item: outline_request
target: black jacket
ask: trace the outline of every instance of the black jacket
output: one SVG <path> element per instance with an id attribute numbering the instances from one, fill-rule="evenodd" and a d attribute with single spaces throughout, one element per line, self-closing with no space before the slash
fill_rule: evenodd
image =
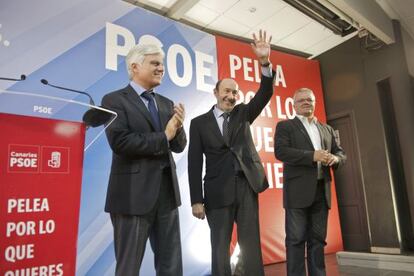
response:
<path id="1" fill-rule="evenodd" d="M 183 152 L 187 142 L 184 130 L 180 129 L 174 139 L 169 144 L 164 131 L 156 132 L 152 123 L 149 111 L 133 88 L 129 85 L 123 89 L 105 95 L 102 101 L 102 106 L 118 113 L 118 118 L 105 130 L 109 144 L 113 152 L 112 164 L 106 200 L 105 211 L 112 213 L 135 215 L 140 215 L 150 212 L 157 200 L 164 168 L 170 166 L 176 206 L 181 204 L 175 164 L 171 152 Z M 161 124 L 163 130 L 173 114 L 173 102 L 165 97 L 155 93 Z"/>
<path id="2" fill-rule="evenodd" d="M 268 188 L 268 184 L 263 167 L 252 138 L 250 130 L 250 126 L 272 97 L 273 91 L 273 78 L 262 76 L 260 87 L 254 98 L 247 104 L 240 104 L 234 107 L 229 120 L 229 145 L 226 144 L 221 133 L 212 109 L 208 112 L 193 119 L 190 126 L 190 139 L 188 157 L 188 170 L 191 199 L 191 203 L 204 203 L 207 209 L 212 209 L 227 206 L 233 203 L 235 196 L 235 180 L 234 159 L 236 157 L 252 189 L 258 194 Z M 203 155 L 205 156 L 206 162 L 206 173 L 204 179 L 204 194 L 203 196 L 202 181 Z"/>
<path id="3" fill-rule="evenodd" d="M 317 184 L 317 162 L 313 162 L 313 155 L 315 150 L 308 134 L 300 119 L 296 117 L 293 119 L 279 122 L 276 127 L 275 138 L 275 154 L 276 158 L 283 162 L 283 174 L 284 178 L 283 183 L 283 198 L 284 208 L 306 208 L 312 204 L 316 192 Z M 327 150 L 339 158 L 339 163 L 335 164 L 333 168 L 336 169 L 346 161 L 345 151 L 336 143 L 333 129 L 328 125 L 317 122 L 317 125 L 321 138 L 322 149 Z M 325 195 L 327 204 L 330 209 L 331 203 L 331 176 L 329 167 L 322 166 L 324 181 L 325 179 Z"/>

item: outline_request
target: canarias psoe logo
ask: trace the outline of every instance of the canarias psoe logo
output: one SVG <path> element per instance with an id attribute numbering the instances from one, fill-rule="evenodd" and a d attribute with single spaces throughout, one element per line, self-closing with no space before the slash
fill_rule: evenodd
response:
<path id="1" fill-rule="evenodd" d="M 26 145 L 10 144 L 8 152 L 8 172 L 15 173 L 69 173 L 69 147 L 40 146 L 36 145 Z"/>
<path id="2" fill-rule="evenodd" d="M 39 172 L 40 164 L 39 165 L 40 151 L 40 146 L 32 145 L 24 145 L 10 144 L 9 146 L 8 157 L 9 155 L 8 170 L 10 172 L 18 172 L 35 173 Z"/>

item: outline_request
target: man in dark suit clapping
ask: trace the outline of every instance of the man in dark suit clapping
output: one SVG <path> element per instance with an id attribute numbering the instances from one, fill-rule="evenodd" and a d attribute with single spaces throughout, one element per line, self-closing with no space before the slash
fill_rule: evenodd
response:
<path id="1" fill-rule="evenodd" d="M 296 117 L 290 120 L 282 121 L 277 124 L 275 136 L 275 156 L 284 164 L 283 202 L 285 210 L 287 276 L 306 276 L 305 261 L 305 245 L 307 249 L 307 260 L 309 276 L 326 276 L 324 257 L 324 247 L 326 243 L 328 211 L 331 205 L 331 180 L 330 167 L 336 169 L 345 162 L 346 158 L 344 151 L 336 141 L 333 128 L 328 125 L 319 122 L 314 115 L 315 107 L 315 97 L 312 90 L 305 88 L 300 88 L 294 94 L 294 108 L 296 112 Z"/>
<path id="2" fill-rule="evenodd" d="M 217 82 L 214 92 L 217 103 L 210 111 L 192 120 L 190 127 L 190 138 L 188 158 L 188 167 L 192 209 L 193 215 L 202 220 L 206 214 L 211 233 L 212 257 L 212 276 L 227 276 L 231 275 L 229 250 L 233 225 L 236 221 L 244 274 L 257 276 L 264 275 L 260 241 L 258 210 L 258 193 L 263 192 L 268 186 L 263 167 L 254 145 L 250 131 L 250 126 L 272 97 L 273 91 L 273 82 L 271 66 L 269 59 L 271 36 L 268 41 L 265 32 L 260 31 L 259 38 L 254 35 L 254 42 L 252 48 L 262 67 L 262 75 L 260 87 L 254 98 L 247 104 L 235 105 L 237 95 L 239 91 L 236 81 L 232 79 L 223 79 Z M 206 174 L 204 178 L 204 196 L 202 178 L 203 154 L 206 160 Z"/>
<path id="3" fill-rule="evenodd" d="M 145 45 L 137 45 L 131 49 L 126 58 L 126 62 L 130 83 L 124 88 L 106 95 L 101 102 L 103 106 L 116 112 L 118 116 L 114 122 L 106 130 L 108 141 L 113 153 L 112 164 L 106 200 L 105 211 L 110 213 L 114 231 L 114 241 L 116 261 L 116 276 L 138 276 L 148 237 L 155 257 L 155 267 L 157 275 L 179 276 L 183 274 L 178 211 L 177 207 L 181 204 L 175 165 L 171 152 L 182 152 L 186 145 L 186 138 L 182 125 L 185 113 L 183 105 L 174 106 L 173 101 L 156 93 L 152 90 L 160 84 L 164 73 L 164 67 L 163 63 L 164 53 L 160 47 L 150 44 Z"/>

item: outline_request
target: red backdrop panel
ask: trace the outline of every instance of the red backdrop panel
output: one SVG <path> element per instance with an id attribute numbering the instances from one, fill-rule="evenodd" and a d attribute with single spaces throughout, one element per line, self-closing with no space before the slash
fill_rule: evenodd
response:
<path id="1" fill-rule="evenodd" d="M 83 124 L 71 122 L 6 114 L 0 113 L 0 124 L 2 128 L 0 140 L 0 251 L 2 256 L 0 260 L 0 275 L 75 275 L 76 244 L 77 240 L 81 179 L 85 130 Z"/>
<path id="2" fill-rule="evenodd" d="M 262 250 L 265 265 L 285 260 L 285 245 L 283 197 L 282 192 L 283 179 L 282 175 L 283 171 L 282 164 L 274 159 L 274 145 L 273 140 L 275 128 L 278 121 L 294 117 L 292 94 L 295 90 L 302 87 L 308 87 L 314 91 L 317 104 L 315 114 L 320 121 L 326 122 L 325 110 L 320 75 L 319 62 L 276 51 L 271 52 L 271 61 L 276 72 L 276 78 L 273 96 L 270 103 L 252 125 L 252 132 L 256 146 L 264 166 L 270 186 L 268 190 L 261 194 L 259 198 L 259 204 Z M 239 102 L 248 102 L 255 93 L 259 86 L 261 70 L 249 44 L 217 36 L 217 48 L 218 70 L 219 79 L 230 77 L 238 82 L 240 91 Z M 335 188 L 333 184 L 332 208 L 329 215 L 327 245 L 325 252 L 330 253 L 342 250 L 342 239 L 340 228 Z"/>

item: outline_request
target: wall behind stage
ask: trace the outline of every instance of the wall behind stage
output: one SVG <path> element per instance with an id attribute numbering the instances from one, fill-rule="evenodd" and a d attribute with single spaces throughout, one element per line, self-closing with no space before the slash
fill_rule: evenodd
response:
<path id="1" fill-rule="evenodd" d="M 258 86 L 259 66 L 253 58 L 249 45 L 204 33 L 121 1 L 103 0 L 82 0 L 66 1 L 41 0 L 31 3 L 24 1 L 3 1 L 0 10 L 0 76 L 18 77 L 23 73 L 28 76 L 26 81 L 18 83 L 0 83 L 0 89 L 24 91 L 84 101 L 88 100 L 80 96 L 44 86 L 38 81 L 43 78 L 54 84 L 89 92 L 98 103 L 104 94 L 123 87 L 128 83 L 124 57 L 129 48 L 140 41 L 151 41 L 162 44 L 166 57 L 166 75 L 157 92 L 186 105 L 187 119 L 184 126 L 188 133 L 189 122 L 194 117 L 208 111 L 215 102 L 212 92 L 218 77 L 231 76 L 239 82 L 241 91 L 239 102 L 247 102 L 253 95 Z M 317 117 L 325 122 L 324 109 L 318 63 L 301 58 L 273 51 L 272 60 L 277 73 L 275 92 L 270 104 L 252 127 L 253 136 L 268 175 L 272 187 L 260 196 L 260 213 L 263 254 L 266 264 L 284 260 L 284 217 L 282 205 L 282 166 L 273 158 L 273 134 L 276 122 L 293 116 L 292 101 L 289 97 L 297 87 L 307 86 L 315 90 L 318 103 Z M 112 228 L 108 215 L 103 210 L 111 159 L 111 152 L 104 136 L 88 149 L 85 155 L 78 240 L 77 275 L 113 275 L 114 263 Z M 187 150 L 175 156 L 183 204 L 180 208 L 180 217 L 184 267 L 185 275 L 203 275 L 209 273 L 211 249 L 207 222 L 192 218 L 187 178 Z M 330 215 L 328 245 L 328 252 L 338 251 L 342 247 L 336 204 Z M 142 275 L 154 275 L 152 253 L 148 245 L 142 268 Z M 90 129 L 86 139 L 95 135 L 100 129 Z M 15 113 L 19 113 L 18 105 Z"/>

